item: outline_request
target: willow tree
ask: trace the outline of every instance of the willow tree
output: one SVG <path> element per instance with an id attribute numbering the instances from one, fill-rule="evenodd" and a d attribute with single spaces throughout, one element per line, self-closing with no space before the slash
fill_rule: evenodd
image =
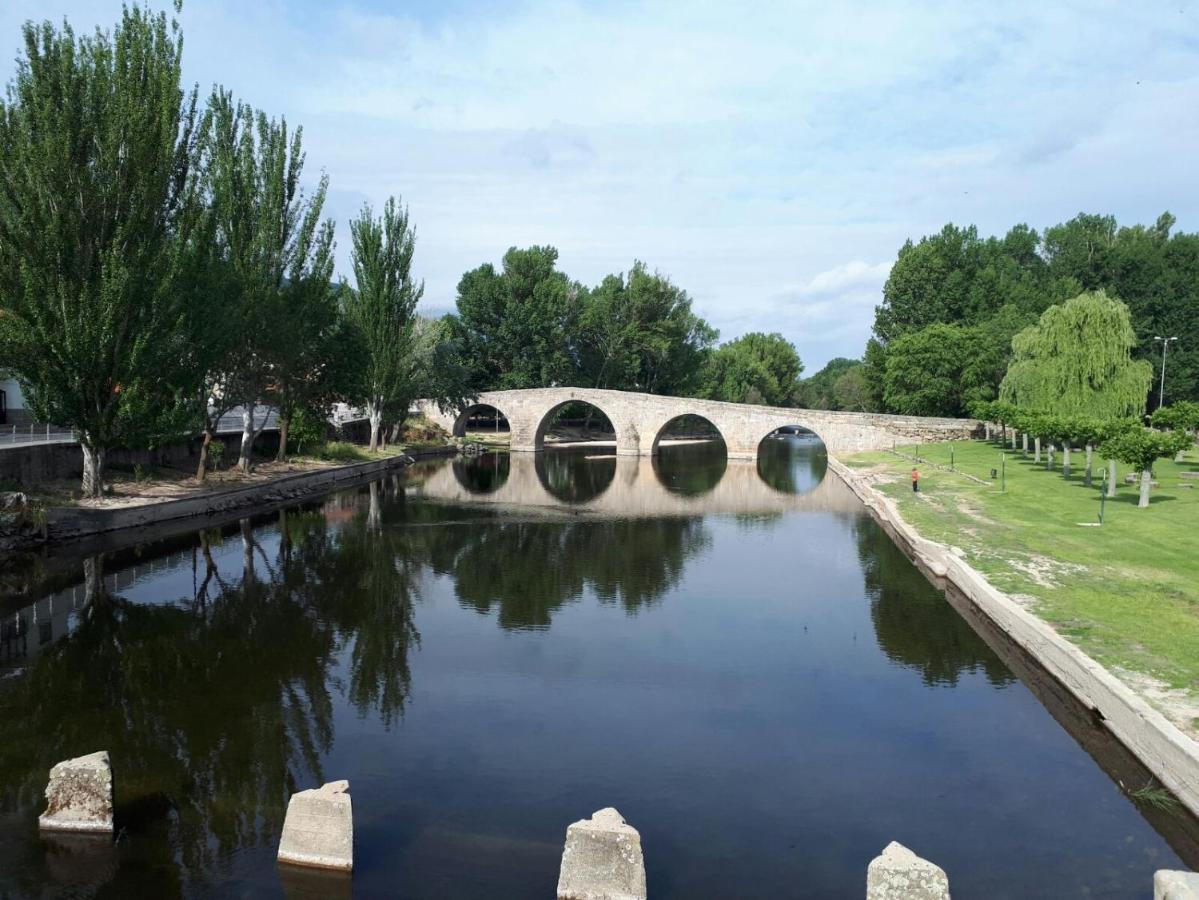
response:
<path id="1" fill-rule="evenodd" d="M 213 92 L 204 124 L 204 157 L 219 256 L 228 269 L 228 283 L 237 295 L 237 310 L 229 319 L 237 339 L 213 381 L 225 401 L 237 400 L 243 407 L 243 430 L 239 467 L 249 470 L 253 446 L 265 423 L 255 422 L 255 406 L 268 400 L 273 389 L 281 392 L 288 377 L 307 378 L 308 364 L 295 361 L 310 351 L 304 328 L 290 328 L 291 319 L 304 316 L 306 303 L 330 304 L 328 287 L 332 272 L 333 223 L 321 219 L 328 181 L 323 175 L 309 196 L 300 185 L 305 159 L 300 128 L 290 131 L 285 120 L 277 121 L 233 99 L 230 93 L 219 89 Z"/>
<path id="2" fill-rule="evenodd" d="M 83 493 L 94 497 L 102 492 L 105 454 L 110 448 L 147 443 L 178 432 L 179 369 L 186 345 L 186 294 L 175 289 L 186 266 L 187 234 L 195 217 L 193 165 L 196 96 L 180 90 L 182 37 L 175 21 L 128 6 L 115 30 L 78 38 L 69 26 L 25 25 L 24 51 L 0 108 L 0 356 L 29 390 L 29 406 L 38 418 L 73 427 L 83 451 Z"/>
<path id="3" fill-rule="evenodd" d="M 414 351 L 415 308 L 423 293 L 423 284 L 414 280 L 411 273 L 416 231 L 410 226 L 408 212 L 392 197 L 387 200 L 381 218 L 376 219 L 370 204 L 365 204 L 359 216 L 350 223 L 353 247 L 352 262 L 357 290 L 345 292 L 344 307 L 347 316 L 357 329 L 365 349 L 362 372 L 362 389 L 370 425 L 370 451 L 378 450 L 384 415 L 399 402 L 408 400 L 407 387 L 411 382 Z"/>
<path id="4" fill-rule="evenodd" d="M 1143 414 L 1152 375 L 1150 363 L 1132 360 L 1131 353 L 1137 342 L 1127 306 L 1100 290 L 1081 294 L 1044 312 L 1038 322 L 1016 335 L 1012 340 L 1013 358 L 1000 389 L 1000 399 L 1031 411 L 1064 416 L 1086 416 L 1103 420 Z"/>

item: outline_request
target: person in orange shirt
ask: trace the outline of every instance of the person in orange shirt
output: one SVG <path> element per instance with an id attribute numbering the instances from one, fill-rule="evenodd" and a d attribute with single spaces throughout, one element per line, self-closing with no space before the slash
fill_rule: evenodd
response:
<path id="1" fill-rule="evenodd" d="M 919 481 L 920 475 L 917 468 L 913 468 L 911 474 L 912 488 L 914 492 L 919 493 Z"/>

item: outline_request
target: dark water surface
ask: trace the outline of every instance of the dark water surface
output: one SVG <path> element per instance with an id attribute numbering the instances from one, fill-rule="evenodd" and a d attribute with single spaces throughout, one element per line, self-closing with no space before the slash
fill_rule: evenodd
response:
<path id="1" fill-rule="evenodd" d="M 445 461 L 310 505 L 98 558 L 42 562 L 40 594 L 0 602 L 7 635 L 0 643 L 0 896 L 227 897 L 350 896 L 333 883 L 284 883 L 274 858 L 288 794 L 332 779 L 349 778 L 355 813 L 354 897 L 552 898 L 566 824 L 613 805 L 642 833 L 651 897 L 863 897 L 867 862 L 894 839 L 947 869 L 955 898 L 1147 897 L 1154 869 L 1197 864 L 1191 819 L 1136 805 L 1094 759 L 1111 753 L 1098 733 L 1071 735 L 895 547 L 825 466 L 820 445 L 791 438 L 771 442 L 757 464 L 732 462 L 702 446 L 665 447 L 657 460 L 619 460 L 603 449 Z M 36 822 L 50 765 L 97 749 L 109 749 L 116 770 L 118 842 L 39 838 Z"/>

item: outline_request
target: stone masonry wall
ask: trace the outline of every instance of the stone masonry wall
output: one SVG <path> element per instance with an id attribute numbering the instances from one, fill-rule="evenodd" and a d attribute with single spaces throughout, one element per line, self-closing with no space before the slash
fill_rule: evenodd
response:
<path id="1" fill-rule="evenodd" d="M 912 443 L 971 438 L 981 427 L 977 421 L 926 417 L 779 408 L 617 391 L 576 388 L 549 388 L 480 393 L 475 404 L 495 406 L 510 421 L 512 450 L 533 451 L 543 449 L 545 434 L 558 409 L 568 401 L 590 402 L 608 416 L 617 432 L 617 453 L 621 455 L 653 455 L 665 426 L 680 415 L 691 414 L 707 418 L 723 435 L 730 458 L 755 458 L 760 441 L 780 426 L 797 425 L 809 429 L 822 438 L 831 454 L 840 455 L 890 447 L 894 443 Z M 433 404 L 420 404 L 424 414 L 458 436 L 463 435 L 465 412 L 455 418 L 441 413 Z"/>

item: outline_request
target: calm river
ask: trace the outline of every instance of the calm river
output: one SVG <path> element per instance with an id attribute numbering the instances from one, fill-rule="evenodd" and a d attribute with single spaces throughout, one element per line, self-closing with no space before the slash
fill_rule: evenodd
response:
<path id="1" fill-rule="evenodd" d="M 703 445 L 668 447 L 658 460 L 617 459 L 603 447 L 419 463 L 406 474 L 302 506 L 85 559 L 49 558 L 10 580 L 0 615 L 0 897 L 349 897 L 337 882 L 283 880 L 274 858 L 288 794 L 332 779 L 349 778 L 355 813 L 354 897 L 552 898 L 567 824 L 613 805 L 642 833 L 651 898 L 852 898 L 864 896 L 866 863 L 894 839 L 947 869 L 955 898 L 1147 898 L 1155 868 L 1199 866 L 1193 820 L 1128 793 L 1148 780 L 1076 710 L 1043 705 L 1036 679 L 1000 646 L 998 656 L 915 569 L 826 467 L 819 443 L 774 440 L 759 463 L 738 463 Z M 51 764 L 100 749 L 111 752 L 117 784 L 117 842 L 39 838 L 36 821 Z"/>

